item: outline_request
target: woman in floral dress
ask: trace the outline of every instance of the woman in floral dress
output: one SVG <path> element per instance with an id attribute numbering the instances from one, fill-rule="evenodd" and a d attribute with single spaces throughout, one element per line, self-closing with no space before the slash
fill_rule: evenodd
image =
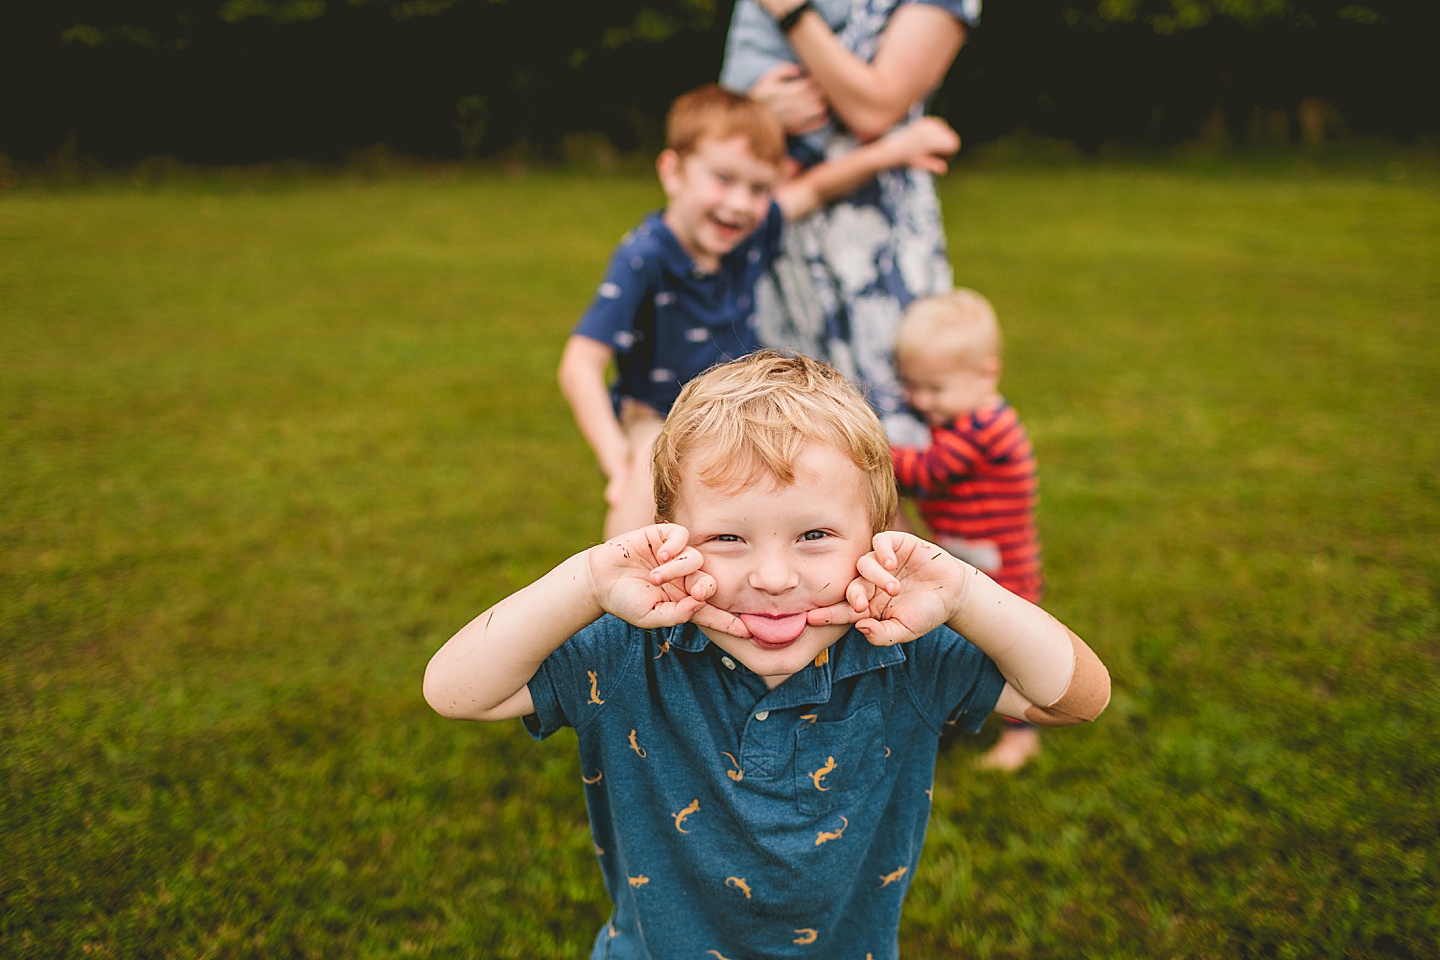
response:
<path id="1" fill-rule="evenodd" d="M 756 321 L 763 343 L 826 360 L 864 389 L 895 443 L 924 446 L 929 432 L 906 408 L 893 367 L 893 346 L 900 315 L 912 299 L 950 290 L 952 281 L 939 205 L 931 173 L 903 168 L 885 172 L 855 194 L 786 227 L 786 250 L 758 292 Z M 925 100 L 942 81 L 980 14 L 977 0 L 738 0 L 731 24 L 721 82 L 770 104 L 795 139 L 793 153 L 804 162 L 839 155 L 921 114 Z"/>

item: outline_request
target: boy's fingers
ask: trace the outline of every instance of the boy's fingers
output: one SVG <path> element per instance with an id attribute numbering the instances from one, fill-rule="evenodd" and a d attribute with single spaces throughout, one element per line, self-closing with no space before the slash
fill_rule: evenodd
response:
<path id="1" fill-rule="evenodd" d="M 708 574 L 701 572 L 693 577 L 689 585 L 689 595 L 697 600 L 706 601 L 715 593 L 718 588 L 716 581 Z"/>
<path id="2" fill-rule="evenodd" d="M 692 619 L 698 610 L 705 606 L 704 602 L 693 597 L 687 596 L 679 600 L 661 606 L 671 608 L 665 619 L 669 625 L 681 623 Z"/>
<path id="3" fill-rule="evenodd" d="M 863 613 L 857 611 L 848 601 L 843 601 L 828 606 L 811 609 L 807 614 L 807 624 L 814 626 L 820 626 L 856 622 Z"/>
<path id="4" fill-rule="evenodd" d="M 634 619 L 629 621 L 641 627 L 652 628 L 671 626 L 688 621 L 699 607 L 703 606 L 703 601 L 686 596 L 676 600 L 659 600 L 642 611 L 637 611 Z M 630 619 L 630 615 L 626 615 L 624 619 Z"/>
<path id="5" fill-rule="evenodd" d="M 709 628 L 740 638 L 750 638 L 750 633 L 741 620 L 733 614 L 697 600 L 698 606 L 687 618 L 698 626 Z"/>
<path id="6" fill-rule="evenodd" d="M 662 539 L 655 551 L 658 559 L 663 562 L 681 556 L 688 545 L 688 530 L 679 524 L 658 524 L 654 529 L 661 535 Z"/>
<path id="7" fill-rule="evenodd" d="M 884 557 L 877 551 L 861 557 L 857 564 L 857 571 L 865 580 L 892 596 L 898 594 L 900 587 L 900 582 L 884 565 Z M 890 561 L 893 565 L 895 561 L 892 553 Z"/>
<path id="8" fill-rule="evenodd" d="M 673 580 L 681 579 L 698 571 L 703 563 L 703 559 L 697 550 L 687 546 L 680 550 L 677 556 L 653 567 L 650 573 L 650 578 L 653 583 L 659 584 Z"/>
<path id="9" fill-rule="evenodd" d="M 899 564 L 897 553 L 900 544 L 906 535 L 893 531 L 883 531 L 872 538 L 872 553 L 867 555 L 876 558 L 877 562 L 887 571 L 892 571 L 898 568 Z"/>
<path id="10" fill-rule="evenodd" d="M 914 635 L 903 624 L 896 620 L 877 620 L 870 617 L 857 622 L 856 627 L 873 646 L 890 646 L 914 639 Z"/>
<path id="11" fill-rule="evenodd" d="M 847 586 L 846 598 L 851 608 L 858 614 L 862 614 L 869 610 L 879 590 L 874 584 L 862 577 L 858 577 Z"/>

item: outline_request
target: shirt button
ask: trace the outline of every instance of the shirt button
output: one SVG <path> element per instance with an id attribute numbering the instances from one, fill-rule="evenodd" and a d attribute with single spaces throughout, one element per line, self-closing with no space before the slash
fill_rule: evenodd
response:
<path id="1" fill-rule="evenodd" d="M 763 710 L 756 713 L 753 717 L 758 721 L 763 721 L 767 719 L 769 715 L 769 710 Z"/>
<path id="2" fill-rule="evenodd" d="M 736 666 L 735 662 L 729 656 L 723 656 L 721 659 L 722 664 L 729 670 L 734 670 Z"/>

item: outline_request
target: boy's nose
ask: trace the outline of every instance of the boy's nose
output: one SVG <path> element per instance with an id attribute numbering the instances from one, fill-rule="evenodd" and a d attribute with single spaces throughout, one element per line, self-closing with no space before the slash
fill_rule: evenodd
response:
<path id="1" fill-rule="evenodd" d="M 757 558 L 750 572 L 748 580 L 752 589 L 772 594 L 780 594 L 795 587 L 798 583 L 798 573 L 781 551 L 764 551 Z"/>
<path id="2" fill-rule="evenodd" d="M 748 185 L 734 184 L 725 192 L 724 202 L 731 210 L 747 210 L 753 201 L 752 194 Z"/>

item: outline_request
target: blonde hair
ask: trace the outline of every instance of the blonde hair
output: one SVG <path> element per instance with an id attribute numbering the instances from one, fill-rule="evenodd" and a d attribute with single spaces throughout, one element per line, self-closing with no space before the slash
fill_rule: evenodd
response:
<path id="1" fill-rule="evenodd" d="M 920 355 L 946 357 L 959 366 L 978 368 L 991 359 L 1000 357 L 1002 344 L 1000 331 L 994 308 L 986 298 L 971 289 L 959 288 L 950 292 L 915 300 L 905 311 L 896 335 L 896 360 L 901 364 Z"/>
<path id="2" fill-rule="evenodd" d="M 830 366 L 808 358 L 763 350 L 745 358 L 715 367 L 687 384 L 666 419 L 654 449 L 654 493 L 658 519 L 673 520 L 684 478 L 718 488 L 740 488 L 768 477 L 785 486 L 794 482 L 796 461 L 805 446 L 819 442 L 838 450 L 863 472 L 869 514 L 874 532 L 888 528 L 894 522 L 897 500 L 889 443 L 879 420 L 858 390 Z"/>
<path id="3" fill-rule="evenodd" d="M 757 159 L 779 167 L 785 158 L 785 134 L 780 122 L 768 108 L 749 97 L 709 83 L 676 98 L 666 117 L 666 146 L 683 158 L 693 153 L 702 138 L 727 139 L 736 136 L 744 136 Z"/>

